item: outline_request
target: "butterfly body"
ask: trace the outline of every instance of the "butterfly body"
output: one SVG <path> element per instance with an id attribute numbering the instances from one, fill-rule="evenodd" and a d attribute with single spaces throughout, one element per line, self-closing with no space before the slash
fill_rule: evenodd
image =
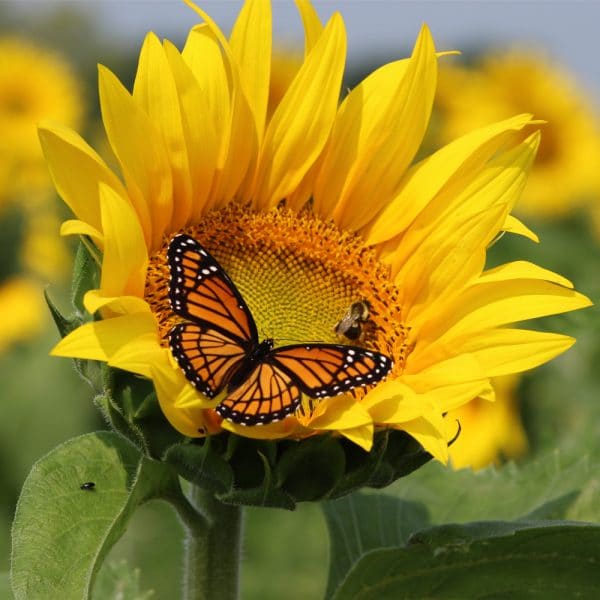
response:
<path id="1" fill-rule="evenodd" d="M 240 365 L 227 381 L 227 387 L 228 391 L 232 391 L 239 387 L 248 377 L 256 367 L 267 359 L 274 346 L 274 339 L 266 339 L 257 345 L 252 347 Z"/>
<path id="2" fill-rule="evenodd" d="M 375 383 L 386 376 L 393 364 L 390 357 L 358 347 L 335 344 L 298 344 L 276 347 L 273 338 L 260 341 L 254 318 L 237 288 L 219 264 L 196 240 L 186 235 L 177 235 L 171 241 L 168 251 L 170 274 L 169 296 L 173 312 L 187 320 L 174 326 L 169 335 L 170 349 L 186 377 L 196 389 L 212 399 L 224 392 L 225 397 L 215 409 L 222 417 L 243 425 L 258 425 L 280 420 L 293 413 L 299 405 L 303 394 L 313 398 L 333 396 L 358 387 Z"/>

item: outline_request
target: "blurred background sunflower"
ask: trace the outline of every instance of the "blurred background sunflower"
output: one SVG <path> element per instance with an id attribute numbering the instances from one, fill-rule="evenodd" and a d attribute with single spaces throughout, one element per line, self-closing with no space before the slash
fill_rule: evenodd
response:
<path id="1" fill-rule="evenodd" d="M 57 234 L 64 216 L 52 190 L 37 138 L 36 122 L 48 118 L 82 132 L 95 148 L 102 147 L 97 104 L 96 62 L 104 63 L 130 88 L 142 39 L 147 31 L 181 42 L 194 16 L 185 5 L 170 1 L 114 3 L 48 1 L 43 3 L 28 1 L 0 3 L 0 243 L 0 374 L 3 417 L 0 427 L 0 561 L 0 571 L 8 571 L 10 525 L 18 492 L 32 463 L 51 448 L 74 435 L 104 427 L 91 405 L 89 392 L 66 362 L 46 356 L 58 338 L 43 302 L 43 288 L 51 282 L 53 297 L 64 297 L 72 250 Z M 348 89 L 376 66 L 410 54 L 409 46 L 424 20 L 429 25 L 440 50 L 461 49 L 462 55 L 441 60 L 437 99 L 424 154 L 472 128 L 527 111 L 544 121 L 540 152 L 517 212 L 543 243 L 507 235 L 489 250 L 488 267 L 524 257 L 575 281 L 577 288 L 595 300 L 600 296 L 600 110 L 599 95 L 600 67 L 592 46 L 598 43 L 595 28 L 600 18 L 600 3 L 546 3 L 542 12 L 532 4 L 507 4 L 503 2 L 314 2 L 323 22 L 336 10 L 342 10 L 349 34 Z M 598 454 L 600 447 L 600 406 L 597 401 L 600 373 L 594 367 L 600 356 L 600 313 L 596 308 L 546 319 L 547 328 L 577 337 L 577 345 L 567 354 L 524 377 L 515 376 L 496 382 L 496 401 L 477 400 L 453 414 L 463 429 L 450 451 L 454 467 L 480 469 L 512 459 L 525 464 L 557 447 L 569 455 Z M 243 598 L 320 597 L 325 589 L 325 526 L 317 506 L 301 506 L 295 513 L 249 510 L 242 587 Z M 108 562 L 115 566 L 121 558 L 140 570 L 140 589 L 154 589 L 156 598 L 170 597 L 180 565 L 181 534 L 176 518 L 163 505 L 152 503 L 139 510 L 133 526 L 113 550 Z M 270 106 L 276 106 L 301 63 L 303 41 L 288 34 L 302 32 L 292 1 L 277 3 L 274 11 L 276 36 L 287 41 L 274 59 Z M 227 32 L 238 12 L 241 2 L 200 2 Z M 269 571 L 273 576 L 267 590 L 257 574 Z M 288 543 L 302 535 L 305 545 Z M 109 579 L 118 567 L 106 566 Z"/>

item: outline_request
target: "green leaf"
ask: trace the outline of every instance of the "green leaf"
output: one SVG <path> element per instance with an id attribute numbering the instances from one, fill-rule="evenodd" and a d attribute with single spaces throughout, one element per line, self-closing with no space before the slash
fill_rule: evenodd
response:
<path id="1" fill-rule="evenodd" d="M 69 599 L 89 598 L 94 579 L 107 552 L 124 532 L 128 522 L 137 506 L 152 498 L 161 497 L 181 497 L 181 492 L 176 474 L 167 466 L 143 457 L 138 450 L 119 435 L 111 432 L 98 432 L 73 439 L 53 450 L 35 464 L 25 482 L 18 504 L 13 527 L 12 584 L 16 599 L 54 598 Z"/>
<path id="2" fill-rule="evenodd" d="M 332 597 L 336 600 L 360 600 L 394 598 L 414 599 L 499 598 L 531 598 L 558 599 L 578 597 L 594 598 L 600 588 L 600 570 L 598 566 L 598 549 L 600 545 L 600 527 L 582 524 L 553 522 L 547 526 L 540 526 L 540 522 L 518 523 L 493 522 L 437 527 L 415 536 L 406 547 L 376 550 L 364 555 L 356 564 Z"/>
<path id="3" fill-rule="evenodd" d="M 100 571 L 92 596 L 99 600 L 103 600 L 111 598 L 122 600 L 148 600 L 154 597 L 154 593 L 152 590 L 144 591 L 140 590 L 140 569 L 131 569 L 125 560 L 117 563 L 107 562 Z"/>
<path id="4" fill-rule="evenodd" d="M 13 598 L 13 595 L 11 590 L 9 574 L 8 572 L 0 572 L 0 597 L 4 600 L 9 600 Z"/>
<path id="5" fill-rule="evenodd" d="M 410 476 L 387 488 L 386 492 L 402 500 L 421 502 L 428 508 L 432 524 L 498 519 L 548 519 L 553 518 L 600 522 L 600 481 L 598 460 L 585 457 L 570 459 L 555 452 L 541 459 L 521 467 L 509 463 L 500 469 L 493 467 L 477 472 L 469 470 L 454 471 L 438 463 L 432 462 Z"/>
<path id="6" fill-rule="evenodd" d="M 330 566 L 326 597 L 330 597 L 352 567 L 366 552 L 384 547 L 404 546 L 413 532 L 428 526 L 429 522 L 426 508 L 418 503 L 403 501 L 381 494 L 363 494 L 357 493 L 337 500 L 322 503 L 322 507 L 329 532 L 330 544 Z"/>

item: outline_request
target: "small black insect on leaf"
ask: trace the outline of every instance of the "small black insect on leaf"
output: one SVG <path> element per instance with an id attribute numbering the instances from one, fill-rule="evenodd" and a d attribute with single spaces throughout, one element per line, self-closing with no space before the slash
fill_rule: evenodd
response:
<path id="1" fill-rule="evenodd" d="M 80 486 L 81 491 L 82 490 L 86 490 L 90 491 L 94 490 L 96 484 L 94 483 L 96 482 L 89 481 L 84 483 L 83 482 Z"/>

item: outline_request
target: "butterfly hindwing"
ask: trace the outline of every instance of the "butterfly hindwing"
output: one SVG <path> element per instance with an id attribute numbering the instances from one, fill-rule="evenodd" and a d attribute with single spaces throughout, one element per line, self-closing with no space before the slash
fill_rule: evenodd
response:
<path id="1" fill-rule="evenodd" d="M 220 330 L 239 342 L 240 346 L 251 347 L 258 343 L 258 334 L 254 320 L 244 300 L 227 274 L 214 258 L 195 240 L 189 236 L 181 234 L 174 237 L 169 245 L 168 258 L 170 274 L 169 296 L 173 312 L 191 321 L 205 325 L 210 328 Z"/>
<path id="2" fill-rule="evenodd" d="M 169 342 L 172 353 L 188 380 L 193 384 L 196 389 L 210 398 L 216 396 L 225 386 L 231 375 L 240 365 L 246 354 L 245 349 L 217 329 L 209 329 L 201 325 L 193 323 L 180 323 L 173 327 L 169 335 Z"/>
<path id="3" fill-rule="evenodd" d="M 385 355 L 358 347 L 332 344 L 299 344 L 278 348 L 272 351 L 272 356 L 269 360 L 288 373 L 306 395 L 315 398 L 334 396 L 357 387 L 373 384 L 385 378 L 393 366 L 392 360 Z"/>
<path id="4" fill-rule="evenodd" d="M 224 418 L 245 425 L 260 425 L 280 420 L 295 412 L 301 400 L 301 390 L 288 374 L 274 365 L 264 361 L 254 368 L 241 385 L 228 393 L 227 397 L 216 407 L 216 411 Z"/>

